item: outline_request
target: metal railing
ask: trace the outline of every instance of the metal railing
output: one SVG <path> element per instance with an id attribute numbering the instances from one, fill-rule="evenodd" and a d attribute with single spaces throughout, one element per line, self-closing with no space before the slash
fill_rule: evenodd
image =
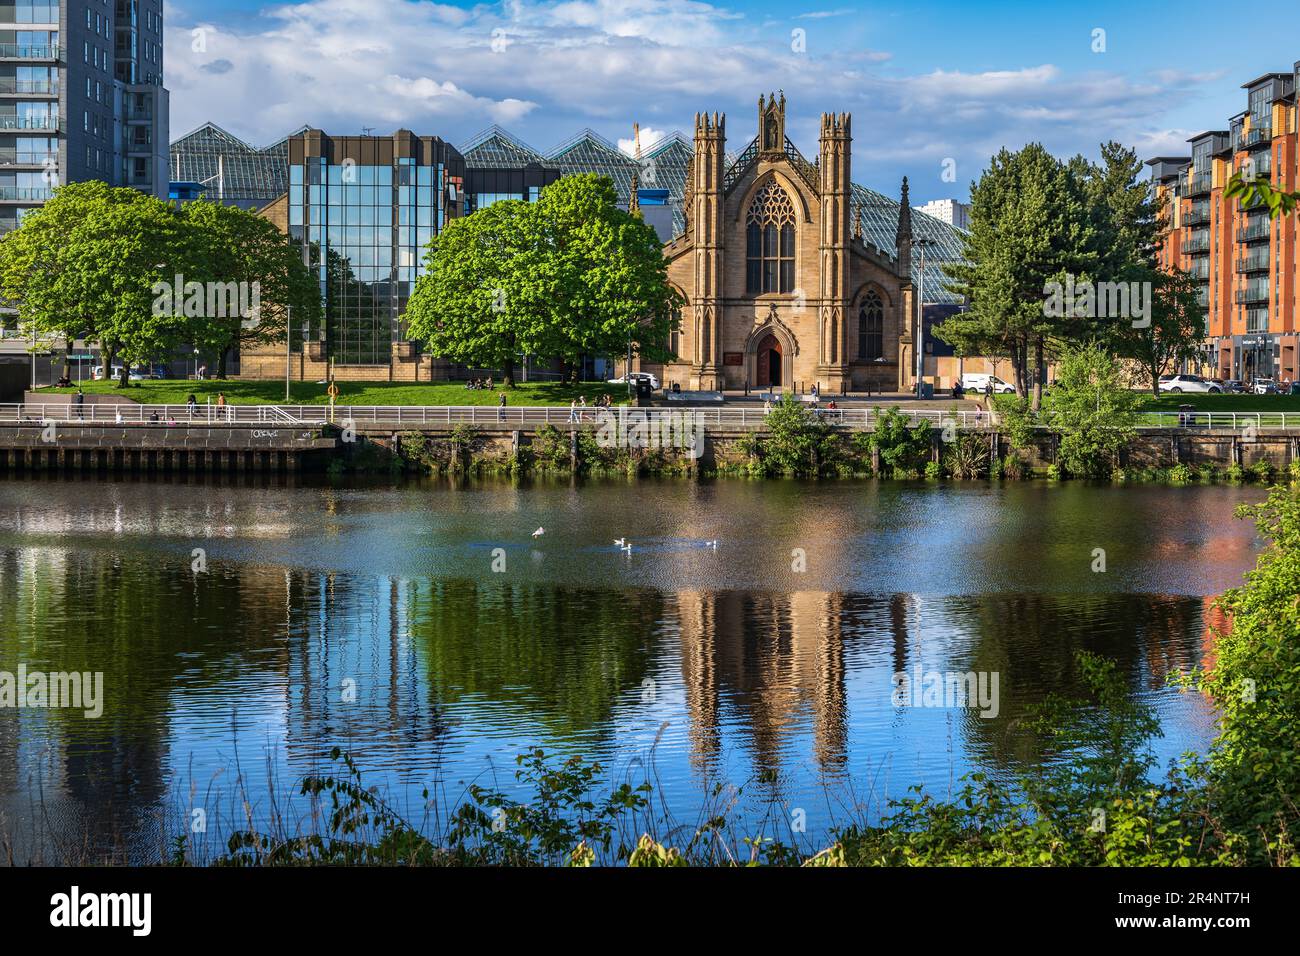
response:
<path id="1" fill-rule="evenodd" d="M 761 406 L 681 407 L 581 409 L 575 414 L 564 406 L 336 406 L 332 411 L 328 405 L 136 405 L 28 403 L 0 405 L 0 423 L 68 422 L 73 424 L 228 425 L 381 425 L 395 429 L 446 426 L 462 424 L 507 427 L 593 425 L 644 420 L 649 426 L 663 421 L 717 429 L 763 429 L 768 415 Z M 1142 412 L 1138 428 L 1214 428 L 1240 430 L 1249 425 L 1259 428 L 1300 429 L 1300 412 L 1171 412 Z M 984 429 L 999 424 L 997 412 L 899 407 L 912 425 L 924 421 L 940 429 L 951 422 L 961 429 Z M 857 430 L 872 430 L 886 407 L 817 408 L 815 412 L 825 422 Z"/>
<path id="2" fill-rule="evenodd" d="M 689 415 L 692 424 L 715 428 L 762 428 L 768 415 L 761 406 L 623 408 L 601 409 L 590 407 L 573 412 L 566 406 L 376 406 L 280 405 L 133 405 L 42 403 L 0 405 L 0 422 L 58 421 L 93 424 L 197 424 L 230 425 L 274 423 L 356 425 L 378 424 L 390 427 L 452 426 L 462 424 L 506 427 L 584 424 L 596 425 L 643 413 L 647 423 L 682 420 L 680 416 Z M 939 426 L 954 420 L 960 428 L 988 427 L 996 418 L 984 411 L 901 408 L 912 424 L 927 421 Z M 829 423 L 860 429 L 872 428 L 881 410 L 875 407 L 829 408 L 821 406 L 814 413 Z"/>

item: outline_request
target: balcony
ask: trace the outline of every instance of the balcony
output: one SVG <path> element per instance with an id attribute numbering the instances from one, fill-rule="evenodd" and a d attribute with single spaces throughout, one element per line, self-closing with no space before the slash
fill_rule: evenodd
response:
<path id="1" fill-rule="evenodd" d="M 1268 331 L 1269 317 L 1269 310 L 1266 308 L 1246 309 L 1246 329 L 1247 333 L 1262 333 Z"/>
<path id="2" fill-rule="evenodd" d="M 43 202 L 52 198 L 53 190 L 49 187 L 6 187 L 0 187 L 0 200 L 9 201 Z"/>
<path id="3" fill-rule="evenodd" d="M 1210 263 L 1208 258 L 1201 258 L 1191 264 L 1190 268 L 1187 270 L 1190 275 L 1199 280 L 1208 280 L 1210 276 Z"/>
<path id="4" fill-rule="evenodd" d="M 33 152 L 0 148 L 0 166 L 34 166 L 41 167 L 58 165 L 58 153 L 41 151 Z"/>
<path id="5" fill-rule="evenodd" d="M 28 116 L 6 115 L 0 116 L 0 130 L 34 130 L 57 131 L 59 127 L 59 121 L 56 113 Z"/>
<path id="6" fill-rule="evenodd" d="M 1184 226 L 1190 227 L 1209 223 L 1211 217 L 1210 210 L 1208 205 L 1190 207 L 1184 216 L 1182 221 Z"/>
<path id="7" fill-rule="evenodd" d="M 1197 290 L 1196 297 L 1196 301 L 1201 308 L 1209 308 L 1209 291 L 1208 287 L 1202 287 Z"/>
<path id="8" fill-rule="evenodd" d="M 0 43 L 0 59 L 45 60 L 58 60 L 60 55 L 60 48 L 57 44 L 51 45 L 39 45 L 8 43 Z"/>
<path id="9" fill-rule="evenodd" d="M 1270 268 L 1269 250 L 1265 249 L 1260 251 L 1244 255 L 1236 260 L 1236 269 L 1238 273 L 1261 272 L 1268 272 Z"/>
<path id="10" fill-rule="evenodd" d="M 47 80 L 33 80 L 21 81 L 8 77 L 2 77 L 0 81 L 0 94 L 19 94 L 58 95 L 59 89 L 57 79 Z"/>
<path id="11" fill-rule="evenodd" d="M 1265 280 L 1248 282 L 1244 288 L 1237 290 L 1235 300 L 1237 304 L 1247 304 L 1252 305 L 1265 304 L 1269 303 L 1269 283 Z"/>
<path id="12" fill-rule="evenodd" d="M 1210 247 L 1210 238 L 1208 232 L 1202 232 L 1193 236 L 1182 244 L 1182 251 L 1187 254 L 1195 255 L 1207 253 Z"/>
<path id="13" fill-rule="evenodd" d="M 1250 242 L 1269 239 L 1271 232 L 1271 220 L 1267 218 L 1250 221 L 1237 232 L 1236 238 L 1238 242 Z"/>
<path id="14" fill-rule="evenodd" d="M 1190 196 L 1205 195 L 1211 192 L 1212 186 L 1212 176 L 1208 174 L 1204 174 L 1190 177 L 1185 195 Z"/>
<path id="15" fill-rule="evenodd" d="M 1270 143 L 1272 138 L 1272 127 L 1260 126 L 1238 135 L 1237 144 L 1237 149 L 1250 149 Z"/>

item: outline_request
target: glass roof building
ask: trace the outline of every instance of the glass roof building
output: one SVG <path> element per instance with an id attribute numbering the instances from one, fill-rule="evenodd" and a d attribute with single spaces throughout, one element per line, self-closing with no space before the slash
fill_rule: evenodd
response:
<path id="1" fill-rule="evenodd" d="M 288 191 L 288 144 L 290 137 L 302 133 L 305 127 L 268 146 L 256 148 L 210 122 L 172 142 L 170 151 L 169 174 L 172 182 L 200 185 L 205 199 L 250 209 L 262 208 Z"/>

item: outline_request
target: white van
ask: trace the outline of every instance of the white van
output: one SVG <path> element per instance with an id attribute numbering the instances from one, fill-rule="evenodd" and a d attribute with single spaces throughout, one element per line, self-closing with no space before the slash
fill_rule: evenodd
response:
<path id="1" fill-rule="evenodd" d="M 969 392 L 983 394 L 991 381 L 994 392 L 1001 394 L 1015 394 L 1015 387 L 994 375 L 986 373 L 964 373 L 961 382 L 963 390 Z"/>

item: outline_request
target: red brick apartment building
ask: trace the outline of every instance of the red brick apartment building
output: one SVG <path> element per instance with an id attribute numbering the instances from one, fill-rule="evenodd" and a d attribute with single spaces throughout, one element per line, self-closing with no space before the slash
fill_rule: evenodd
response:
<path id="1" fill-rule="evenodd" d="M 1224 188 L 1235 171 L 1266 177 L 1280 189 L 1295 190 L 1300 179 L 1300 157 L 1297 152 L 1297 90 L 1300 86 L 1299 61 L 1290 73 L 1267 73 L 1243 85 L 1248 108 L 1228 120 L 1228 129 L 1206 131 L 1188 140 L 1191 156 L 1157 157 L 1148 161 L 1158 193 L 1167 199 L 1168 230 L 1160 258 L 1166 268 L 1181 268 L 1199 279 L 1209 327 L 1202 360 L 1204 373 L 1224 378 L 1300 380 L 1300 304 L 1296 281 L 1300 266 L 1296 215 L 1273 221 L 1265 208 L 1244 210 L 1237 199 L 1224 199 Z"/>

